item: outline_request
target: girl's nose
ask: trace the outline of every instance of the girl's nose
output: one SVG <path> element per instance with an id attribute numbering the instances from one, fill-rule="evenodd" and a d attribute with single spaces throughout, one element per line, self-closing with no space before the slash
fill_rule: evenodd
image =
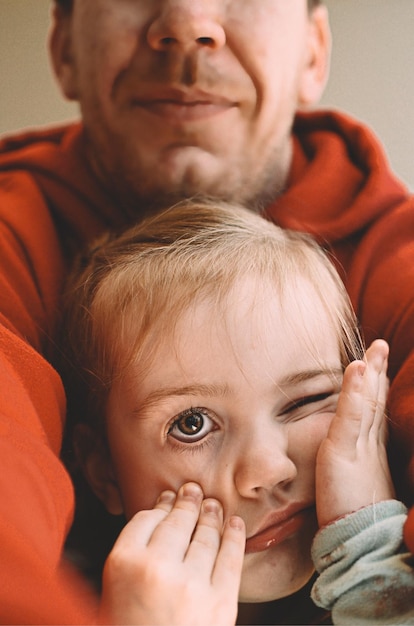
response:
<path id="1" fill-rule="evenodd" d="M 225 32 L 222 23 L 222 0 L 160 0 L 161 9 L 152 22 L 147 33 L 147 40 L 152 49 L 159 51 L 180 50 L 187 52 L 202 48 L 218 49 L 224 45 L 226 40 Z"/>
<path id="2" fill-rule="evenodd" d="M 255 497 L 264 492 L 274 492 L 289 485 L 297 475 L 297 467 L 288 454 L 288 446 L 287 437 L 278 427 L 276 432 L 271 434 L 267 432 L 257 433 L 247 442 L 245 447 L 240 452 L 236 466 L 234 480 L 237 490 L 242 497 L 249 498 Z"/>

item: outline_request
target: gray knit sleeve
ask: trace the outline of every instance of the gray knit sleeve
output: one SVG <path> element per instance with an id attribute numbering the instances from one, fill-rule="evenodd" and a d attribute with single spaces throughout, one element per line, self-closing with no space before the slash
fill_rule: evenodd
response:
<path id="1" fill-rule="evenodd" d="M 312 589 L 312 598 L 315 604 L 331 611 L 334 624 L 366 626 L 388 624 L 414 624 L 414 560 L 403 544 L 402 532 L 407 513 L 406 507 L 401 503 L 394 500 L 390 500 L 366 507 L 356 512 L 339 519 L 320 530 L 315 537 L 312 547 L 312 557 L 319 576 Z"/>

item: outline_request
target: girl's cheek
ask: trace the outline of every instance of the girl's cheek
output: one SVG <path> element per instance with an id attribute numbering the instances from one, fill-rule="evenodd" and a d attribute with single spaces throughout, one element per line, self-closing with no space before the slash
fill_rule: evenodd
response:
<path id="1" fill-rule="evenodd" d="M 314 418 L 309 418 L 294 425 L 289 434 L 289 451 L 291 452 L 292 458 L 298 467 L 305 465 L 311 465 L 315 466 L 317 453 L 322 442 L 326 437 L 334 414 L 323 414 Z"/>

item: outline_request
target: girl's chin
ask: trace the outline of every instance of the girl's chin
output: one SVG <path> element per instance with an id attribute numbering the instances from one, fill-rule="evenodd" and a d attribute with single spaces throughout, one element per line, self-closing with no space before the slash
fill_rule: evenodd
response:
<path id="1" fill-rule="evenodd" d="M 303 560 L 297 568 L 292 567 L 292 563 L 287 567 L 273 565 L 260 567 L 249 567 L 245 569 L 242 579 L 239 594 L 239 603 L 261 603 L 274 601 L 292 595 L 298 591 L 308 583 L 314 573 L 314 568 L 312 562 L 304 563 Z"/>

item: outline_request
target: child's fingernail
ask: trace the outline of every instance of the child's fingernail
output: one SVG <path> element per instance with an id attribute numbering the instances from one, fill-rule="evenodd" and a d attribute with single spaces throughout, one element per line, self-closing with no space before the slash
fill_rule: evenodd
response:
<path id="1" fill-rule="evenodd" d="M 245 527 L 243 520 L 240 517 L 236 516 L 232 516 L 231 518 L 230 516 L 228 523 L 230 527 L 236 530 L 240 531 L 244 531 Z"/>
<path id="2" fill-rule="evenodd" d="M 203 512 L 206 513 L 215 515 L 219 515 L 221 508 L 219 502 L 213 499 L 208 499 L 203 501 L 202 508 Z"/>
<path id="3" fill-rule="evenodd" d="M 157 503 L 172 503 L 175 501 L 176 495 L 173 491 L 165 491 L 160 494 L 160 495 L 157 501 Z"/>
<path id="4" fill-rule="evenodd" d="M 359 376 L 362 377 L 363 377 L 365 372 L 366 366 L 366 364 L 364 363 L 360 363 L 360 364 L 357 371 Z"/>
<path id="5" fill-rule="evenodd" d="M 199 500 L 202 496 L 202 492 L 201 488 L 198 484 L 194 483 L 187 483 L 181 487 L 180 492 L 179 490 L 179 495 L 186 498 Z"/>

